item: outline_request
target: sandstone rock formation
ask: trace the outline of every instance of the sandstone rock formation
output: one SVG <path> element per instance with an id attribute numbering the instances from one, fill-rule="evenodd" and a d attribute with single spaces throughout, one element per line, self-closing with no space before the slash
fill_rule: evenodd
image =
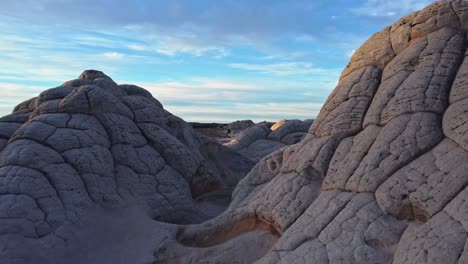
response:
<path id="1" fill-rule="evenodd" d="M 251 161 L 206 136 L 195 133 L 187 123 L 165 110 L 162 105 L 145 90 L 134 85 L 118 85 L 102 72 L 90 70 L 82 73 L 78 79 L 69 81 L 58 87 L 50 89 L 16 107 L 13 113 L 0 119 L 0 263 L 8 263 L 16 258 L 9 254 L 9 248 L 19 241 L 18 237 L 28 240 L 36 239 L 55 247 L 56 240 L 71 240 L 64 227 L 80 222 L 89 210 L 120 208 L 131 205 L 144 208 L 148 216 L 156 221 L 181 224 L 198 223 L 214 216 L 225 208 L 221 203 L 229 203 L 231 191 L 240 179 L 246 175 L 253 165 Z M 20 254 L 17 263 L 27 263 Z"/>
<path id="2" fill-rule="evenodd" d="M 116 254 L 120 262 L 113 260 L 109 263 L 254 263 L 260 264 L 339 263 L 468 263 L 468 178 L 465 167 L 468 162 L 468 40 L 468 1 L 440 1 L 405 17 L 371 37 L 353 56 L 332 93 L 303 140 L 296 144 L 284 147 L 264 157 L 237 185 L 228 208 L 219 215 L 202 223 L 184 224 L 204 220 L 191 196 L 201 197 L 219 185 L 232 185 L 238 177 L 232 175 L 242 160 L 216 143 L 203 147 L 203 140 L 186 128 L 185 123 L 169 114 L 144 90 L 131 86 L 118 86 L 99 72 L 87 72 L 78 80 L 69 82 L 17 107 L 15 113 L 0 120 L 0 259 L 2 263 L 66 263 L 54 257 L 63 251 L 67 261 L 86 260 L 77 263 L 103 263 Z M 92 204 L 98 212 L 124 203 L 130 197 L 147 206 L 153 220 L 144 219 L 139 213 L 129 220 L 121 214 L 84 214 Z M 32 253 L 34 248 L 45 249 L 50 258 L 46 262 Z M 100 243 L 106 246 L 102 251 L 78 251 L 93 248 Z M 87 243 L 73 246 L 79 239 Z"/>
<path id="3" fill-rule="evenodd" d="M 307 135 L 307 132 L 314 119 L 303 120 L 287 120 L 283 119 L 275 123 L 264 121 L 256 124 L 249 120 L 240 120 L 229 124 L 207 123 L 190 123 L 196 131 L 213 138 L 219 142 L 243 155 L 256 163 L 262 158 L 271 153 L 285 146 L 297 143 Z"/>
<path id="4" fill-rule="evenodd" d="M 468 124 L 468 53 L 467 49 L 468 15 L 468 1 L 437 1 L 421 11 L 410 14 L 374 35 L 357 50 L 341 76 L 337 87 L 329 97 L 307 135 L 300 143 L 283 148 L 263 158 L 236 187 L 230 207 L 219 216 L 198 225 L 182 226 L 155 251 L 156 263 L 255 263 L 259 264 L 332 263 L 468 263 Z M 247 255 L 255 243 L 258 249 L 255 254 Z"/>
<path id="5" fill-rule="evenodd" d="M 300 120 L 281 120 L 271 126 L 265 123 L 260 123 L 245 130 L 238 134 L 238 136 L 225 145 L 236 151 L 255 162 L 257 162 L 265 156 L 287 145 L 291 145 L 296 143 L 303 139 L 307 134 L 307 132 L 313 121 L 312 119 L 302 121 Z"/>

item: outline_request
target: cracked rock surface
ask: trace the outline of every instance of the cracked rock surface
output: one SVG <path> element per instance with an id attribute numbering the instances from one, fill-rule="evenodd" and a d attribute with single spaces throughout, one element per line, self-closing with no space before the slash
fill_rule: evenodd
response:
<path id="1" fill-rule="evenodd" d="M 424 9 L 402 18 L 392 25 L 375 34 L 356 51 L 341 76 L 337 86 L 328 99 L 303 140 L 296 144 L 281 148 L 263 158 L 235 188 L 231 204 L 222 214 L 201 224 L 179 227 L 175 235 L 156 247 L 154 263 L 215 263 L 223 246 L 228 249 L 229 260 L 221 263 L 290 264 L 318 263 L 468 263 L 468 41 L 468 2 L 455 0 L 435 2 Z M 259 250 L 254 260 L 245 258 L 242 244 L 232 251 L 234 241 L 255 233 Z M 268 131 L 260 126 L 251 131 L 250 138 L 264 138 Z M 265 237 L 264 232 L 269 229 L 274 238 Z M 263 245 L 270 245 L 270 249 L 265 252 Z M 208 249 L 213 249 L 212 254 L 205 254 Z"/>
<path id="2" fill-rule="evenodd" d="M 0 255 L 1 263 L 28 263 L 27 252 L 17 252 L 16 243 L 30 243 L 48 247 L 67 247 L 68 241 L 74 239 L 72 225 L 81 226 L 89 214 L 97 215 L 107 210 L 131 207 L 137 207 L 144 211 L 141 215 L 159 222 L 178 224 L 199 223 L 216 215 L 225 208 L 223 204 L 229 202 L 231 191 L 237 183 L 253 167 L 253 162 L 207 137 L 194 132 L 186 122 L 170 113 L 146 90 L 132 85 L 118 85 L 102 72 L 91 70 L 82 73 L 79 78 L 43 92 L 37 97 L 18 105 L 11 115 L 0 118 Z"/>
<path id="3" fill-rule="evenodd" d="M 17 106 L 13 114 L 0 119 L 0 255 L 3 263 L 64 263 L 60 258 L 79 263 L 246 263 L 269 264 L 344 263 L 447 263 L 461 264 L 468 263 L 468 1 L 454 0 L 436 2 L 421 10 L 405 17 L 374 35 L 357 50 L 344 70 L 337 85 L 303 139 L 296 144 L 281 147 L 264 157 L 242 178 L 250 163 L 229 149 L 193 133 L 182 120 L 170 114 L 143 89 L 130 85 L 119 86 L 100 72 L 88 71 L 80 77 Z M 196 198 L 219 194 L 235 185 L 229 205 L 220 215 L 207 215 Z M 270 139 L 271 131 L 256 125 L 245 139 L 244 146 Z M 145 212 L 127 206 L 131 202 L 144 206 Z M 271 135 L 276 140 L 284 135 Z M 33 254 L 35 248 L 43 254 Z"/>

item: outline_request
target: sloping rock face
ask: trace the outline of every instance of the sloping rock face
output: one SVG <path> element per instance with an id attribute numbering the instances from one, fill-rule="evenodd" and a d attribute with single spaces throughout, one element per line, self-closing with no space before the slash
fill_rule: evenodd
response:
<path id="1" fill-rule="evenodd" d="M 257 162 L 267 155 L 285 146 L 295 144 L 304 138 L 313 121 L 312 119 L 302 121 L 300 120 L 281 120 L 269 127 L 267 123 L 260 123 L 245 130 L 240 133 L 237 138 L 226 144 L 225 145 L 232 149 L 237 151 L 241 154 L 255 162 Z"/>
<path id="2" fill-rule="evenodd" d="M 160 222 L 183 224 L 201 222 L 215 215 L 203 207 L 212 192 L 222 197 L 223 189 L 228 202 L 231 191 L 240 179 L 255 165 L 249 160 L 209 138 L 195 133 L 187 123 L 165 110 L 162 105 L 145 90 L 134 85 L 118 85 L 102 72 L 90 70 L 82 73 L 78 79 L 69 81 L 58 87 L 43 92 L 37 97 L 18 105 L 11 115 L 0 118 L 0 263 L 31 263 L 23 258 L 27 253 L 9 254 L 25 240 L 42 240 L 44 245 L 52 247 L 72 239 L 66 226 L 80 223 L 89 210 L 103 210 L 136 205 L 143 208 L 149 217 Z"/>
<path id="3" fill-rule="evenodd" d="M 235 263 L 282 264 L 309 263 L 468 263 L 468 59 L 467 42 L 468 20 L 468 1 L 442 1 L 407 16 L 372 36 L 353 56 L 340 78 L 338 86 L 329 97 L 305 139 L 299 143 L 279 150 L 262 159 L 235 189 L 230 207 L 223 214 L 200 225 L 181 226 L 175 235 L 156 248 L 155 263 L 219 263 Z M 255 236 L 259 250 L 248 260 L 245 245 L 250 246 L 244 236 Z"/>

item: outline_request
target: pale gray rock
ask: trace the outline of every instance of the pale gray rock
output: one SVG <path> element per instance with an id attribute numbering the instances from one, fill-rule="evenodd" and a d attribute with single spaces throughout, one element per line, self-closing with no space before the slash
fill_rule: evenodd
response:
<path id="1" fill-rule="evenodd" d="M 234 138 L 238 137 L 240 133 L 241 133 L 245 130 L 253 126 L 255 126 L 255 123 L 251 120 L 241 120 L 230 123 L 222 128 L 227 131 L 229 136 Z"/>
<path id="2" fill-rule="evenodd" d="M 302 120 L 283 120 L 285 121 L 280 124 L 277 123 L 271 127 L 272 131 L 268 136 L 268 139 L 272 140 L 281 141 L 286 136 L 291 133 L 298 132 L 307 131 L 311 124 L 311 122 L 307 121 L 306 120 L 304 125 Z"/>
<path id="3" fill-rule="evenodd" d="M 461 224 L 452 218 L 446 212 L 441 212 L 422 225 L 415 224 L 409 227 L 405 232 L 402 237 L 395 255 L 395 263 L 457 263 L 458 259 L 463 252 L 464 244 L 467 238 L 466 231 Z"/>
<path id="4" fill-rule="evenodd" d="M 302 121 L 300 120 L 285 120 L 285 119 L 277 122 L 270 127 L 264 122 L 258 124 L 250 127 L 242 131 L 236 138 L 225 144 L 228 147 L 239 152 L 239 153 L 255 162 L 257 162 L 267 155 L 287 145 L 295 144 L 304 139 L 310 127 L 314 120 L 310 119 Z"/>
<path id="5" fill-rule="evenodd" d="M 266 253 L 255 262 L 264 264 L 295 263 L 461 263 L 467 262 L 468 212 L 468 178 L 467 174 L 468 154 L 467 123 L 468 104 L 466 59 L 468 22 L 468 1 L 453 0 L 436 2 L 424 9 L 409 15 L 374 35 L 359 48 L 342 74 L 336 88 L 331 94 L 305 137 L 296 144 L 286 146 L 262 158 L 245 178 L 235 188 L 231 204 L 220 216 L 198 225 L 180 228 L 183 239 L 175 238 L 166 250 L 172 254 L 179 252 L 174 245 L 183 245 L 188 240 L 197 243 L 214 233 L 229 232 L 236 229 L 233 219 L 253 217 L 274 229 L 270 232 L 280 236 Z M 281 140 L 285 137 L 279 129 L 287 123 L 283 121 L 273 127 L 269 139 Z M 190 263 L 187 256 L 199 256 L 201 249 L 184 247 L 184 260 L 180 263 Z M 229 252 L 232 258 L 242 263 L 242 252 Z M 242 236 L 225 235 L 224 244 Z M 209 264 L 215 257 L 205 256 L 202 260 Z M 213 246 L 204 244 L 203 252 Z"/>
<path id="6" fill-rule="evenodd" d="M 286 145 L 282 143 L 277 141 L 264 139 L 258 139 L 252 143 L 246 148 L 245 148 L 238 150 L 239 153 L 249 158 L 254 161 L 258 161 L 265 156 L 285 146 Z"/>
<path id="7" fill-rule="evenodd" d="M 371 102 L 374 94 L 380 82 L 381 69 L 373 66 L 367 66 L 357 70 L 342 78 L 341 78 L 337 87 L 328 98 L 320 113 L 310 128 L 310 132 L 317 136 L 321 137 L 334 135 L 342 137 L 354 134 L 362 129 L 362 121 Z"/>
<path id="8" fill-rule="evenodd" d="M 12 114 L 0 119 L 0 237 L 21 236 L 1 241 L 9 241 L 4 245 L 0 245 L 0 258 L 2 263 L 9 259 L 23 258 L 6 249 L 24 239 L 36 239 L 41 248 L 68 247 L 62 242 L 75 238 L 75 229 L 82 225 L 82 219 L 86 218 L 89 212 L 95 210 L 104 214 L 109 210 L 134 206 L 141 209 L 146 217 L 162 222 L 177 223 L 197 223 L 215 216 L 215 214 L 208 215 L 203 210 L 211 205 L 209 193 L 219 190 L 231 190 L 247 173 L 253 165 L 251 161 L 232 150 L 195 133 L 187 123 L 164 110 L 161 104 L 142 88 L 130 85 L 118 85 L 102 72 L 92 70 L 83 72 L 77 80 L 67 82 L 62 86 L 43 91 L 40 95 L 17 106 Z M 196 198 L 201 195 L 208 195 L 204 207 L 199 207 Z M 231 191 L 223 192 L 222 198 L 229 201 Z"/>
<path id="9" fill-rule="evenodd" d="M 456 30 L 449 28 L 444 28 L 431 33 L 425 37 L 415 40 L 413 45 L 404 50 L 393 59 L 385 68 L 382 77 L 382 82 L 378 90 L 366 117 L 366 124 L 375 124 L 382 125 L 387 123 L 393 118 L 402 114 L 426 111 L 443 114 L 444 110 L 447 108 L 447 104 L 450 87 L 462 59 L 465 47 L 465 41 L 464 34 Z"/>
<path id="10" fill-rule="evenodd" d="M 376 196 L 382 209 L 387 213 L 392 214 L 400 218 L 411 219 L 416 219 L 421 221 L 425 221 L 443 209 L 468 182 L 468 177 L 463 176 L 468 169 L 468 153 L 449 139 L 444 139 L 441 143 L 431 150 L 398 171 L 392 177 L 382 184 L 376 192 Z"/>
<path id="11" fill-rule="evenodd" d="M 307 132 L 293 132 L 293 133 L 283 136 L 280 142 L 286 145 L 290 145 L 295 144 L 302 140 L 307 134 Z"/>
<path id="12" fill-rule="evenodd" d="M 271 133 L 271 132 L 270 128 L 263 124 L 262 124 L 255 126 L 248 129 L 243 132 L 242 133 L 236 141 L 236 143 L 240 145 L 242 147 L 247 147 L 251 144 L 257 140 L 262 139 L 266 139 L 269 133 Z"/>
<path id="13" fill-rule="evenodd" d="M 271 127 L 261 124 L 249 128 L 226 148 L 207 138 L 194 133 L 186 123 L 166 111 L 142 89 L 131 86 L 118 86 L 101 72 L 86 72 L 81 79 L 66 83 L 63 94 L 54 90 L 19 105 L 12 114 L 0 120 L 0 256 L 5 260 L 14 260 L 18 263 L 34 263 L 34 251 L 45 252 L 49 256 L 75 260 L 69 252 L 79 252 L 63 241 L 76 241 L 83 228 L 78 228 L 90 209 L 100 212 L 124 208 L 133 203 L 145 209 L 143 215 L 153 224 L 144 225 L 151 240 L 140 235 L 131 241 L 135 248 L 117 251 L 133 258 L 126 263 L 298 263 L 466 263 L 468 234 L 468 143 L 467 134 L 468 98 L 466 90 L 467 62 L 468 1 L 453 0 L 436 2 L 421 10 L 405 17 L 371 37 L 353 56 L 341 76 L 337 86 L 308 130 L 297 121 L 281 121 Z M 259 160 L 245 177 L 234 169 L 246 170 L 253 160 L 237 155 L 236 150 Z M 299 132 L 307 134 L 298 142 L 288 146 L 289 136 Z M 112 240 L 97 236 L 89 240 L 105 243 Z M 224 195 L 233 189 L 229 205 Z M 118 244 L 128 245 L 127 240 L 119 236 Z M 101 255 L 90 250 L 86 256 Z M 113 227 L 117 219 L 107 221 Z M 211 197 L 216 203 L 207 204 Z"/>

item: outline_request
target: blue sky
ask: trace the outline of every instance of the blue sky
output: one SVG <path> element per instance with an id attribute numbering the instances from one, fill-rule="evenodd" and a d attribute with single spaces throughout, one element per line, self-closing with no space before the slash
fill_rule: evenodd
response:
<path id="1" fill-rule="evenodd" d="M 315 117 L 323 103 L 336 84 L 340 73 L 347 63 L 352 53 L 370 36 L 410 12 L 420 9 L 433 1 L 393 0 L 334 0 L 269 0 L 173 0 L 167 1 L 147 0 L 120 1 L 116 0 L 1 0 L 0 5 L 0 115 L 9 114 L 14 106 L 48 88 L 55 87 L 67 80 L 76 78 L 85 68 L 102 70 L 117 82 L 137 84 L 147 89 L 170 111 L 188 121 L 212 122 L 227 122 L 243 119 L 252 119 L 256 121 L 295 118 L 303 119 Z"/>

